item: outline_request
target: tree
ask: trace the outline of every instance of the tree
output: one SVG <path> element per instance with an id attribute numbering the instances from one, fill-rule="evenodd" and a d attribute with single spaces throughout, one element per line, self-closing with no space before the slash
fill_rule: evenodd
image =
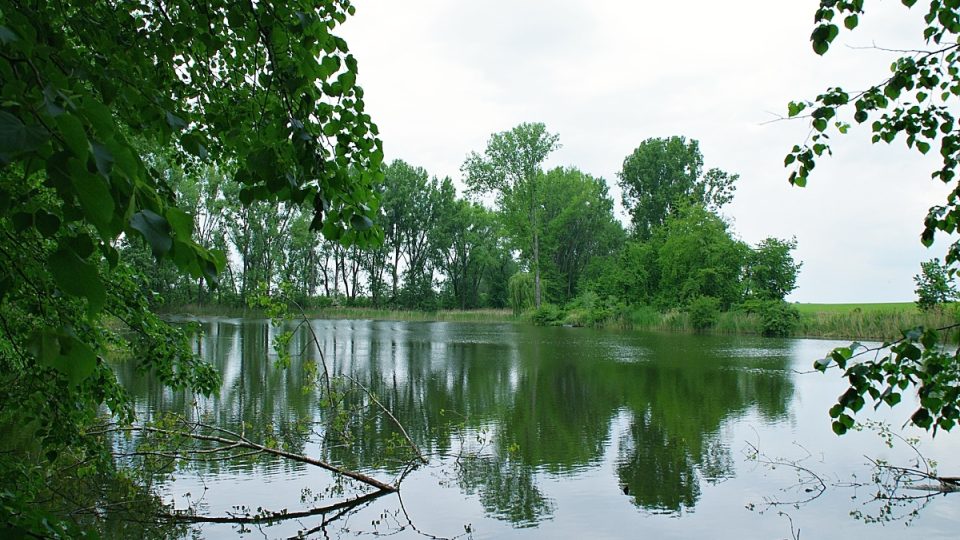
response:
<path id="1" fill-rule="evenodd" d="M 703 173 L 703 158 L 696 140 L 687 141 L 684 137 L 674 136 L 666 139 L 654 138 L 645 140 L 624 160 L 622 168 L 618 175 L 620 185 L 623 191 L 622 202 L 631 215 L 634 231 L 641 239 L 648 239 L 656 227 L 663 224 L 677 209 L 686 204 L 699 204 L 715 211 L 732 200 L 738 175 L 732 175 L 715 168 Z"/>
<path id="2" fill-rule="evenodd" d="M 548 283 L 553 301 L 567 302 L 579 292 L 579 285 L 587 270 L 589 264 L 594 258 L 609 255 L 623 242 L 623 229 L 613 214 L 613 201 L 609 196 L 605 181 L 591 176 L 573 168 L 561 168 L 552 169 L 537 180 L 541 183 L 539 190 L 543 195 L 542 216 L 539 220 L 543 227 L 541 253 L 544 257 L 542 264 L 544 272 L 549 278 Z"/>
<path id="3" fill-rule="evenodd" d="M 537 191 L 537 176 L 542 173 L 541 166 L 549 154 L 559 147 L 558 136 L 547 132 L 543 123 L 523 123 L 508 131 L 492 134 L 483 155 L 472 152 L 467 158 L 461 168 L 470 191 L 477 194 L 494 193 L 501 208 L 512 202 L 511 209 L 526 217 L 527 228 L 517 227 L 530 242 L 530 264 L 534 279 L 534 305 L 539 309 L 541 301 L 540 236 L 539 209 L 542 195 Z"/>
<path id="4" fill-rule="evenodd" d="M 376 242 L 381 237 L 372 225 L 377 206 L 372 187 L 382 181 L 382 152 L 375 125 L 364 111 L 363 92 L 357 84 L 357 61 L 333 29 L 355 10 L 348 0 L 231 2 L 227 0 L 146 2 L 0 2 L 0 257 L 0 427 L 38 442 L 42 450 L 3 463 L 0 483 L 34 495 L 47 488 L 41 472 L 18 464 L 53 465 L 59 456 L 82 455 L 97 444 L 80 433 L 103 406 L 127 419 L 131 410 L 103 357 L 115 334 L 103 324 L 106 317 L 130 327 L 133 357 L 168 384 L 210 393 L 218 383 L 214 370 L 196 359 L 182 335 L 150 314 L 137 275 L 120 257 L 116 244 L 121 237 L 148 244 L 154 258 L 172 261 L 183 273 L 213 283 L 227 262 L 224 253 L 197 243 L 195 217 L 180 206 L 162 171 L 151 166 L 151 155 L 170 151 L 171 165 L 189 172 L 212 163 L 234 170 L 240 202 L 272 201 L 311 208 L 311 227 L 344 244 Z M 0 516 L 0 527 L 33 536 L 48 536 L 38 524 L 59 522 L 29 504 L 12 517 Z M 70 464 L 60 462 L 57 475 L 66 475 Z M 24 494 L 19 502 L 38 499 Z"/>
<path id="5" fill-rule="evenodd" d="M 921 242 L 929 247 L 938 233 L 953 234 L 960 223 L 960 187 L 956 170 L 960 162 L 960 130 L 954 114 L 960 94 L 960 9 L 956 2 L 901 0 L 908 9 L 920 4 L 926 8 L 922 15 L 925 26 L 918 40 L 923 44 L 912 50 L 900 51 L 901 56 L 892 63 L 889 76 L 861 91 L 850 93 L 839 87 L 831 87 L 814 99 L 792 102 L 788 106 L 788 117 L 805 118 L 811 122 L 812 134 L 808 142 L 794 146 L 785 158 L 791 184 L 805 187 L 819 157 L 832 153 L 830 135 L 847 133 L 851 121 L 861 124 L 870 122 L 873 142 L 892 143 L 900 137 L 907 146 L 925 154 L 938 144 L 942 163 L 930 176 L 954 187 L 945 202 L 932 206 L 925 217 Z M 902 391 L 916 385 L 921 402 L 909 421 L 925 429 L 952 429 L 960 417 L 960 357 L 941 348 L 938 330 L 918 328 L 909 330 L 881 354 L 858 344 L 836 349 L 814 365 L 822 372 L 837 364 L 851 384 L 830 411 L 835 432 L 843 434 L 856 424 L 853 415 L 863 407 L 866 398 L 892 406 L 900 402 Z M 865 0 L 821 0 L 815 15 L 815 27 L 811 36 L 812 47 L 818 55 L 825 55 L 840 32 L 839 21 L 848 30 L 855 30 L 864 11 Z M 960 259 L 960 241 L 954 240 L 948 249 L 945 261 L 949 274 L 955 273 Z"/>
<path id="6" fill-rule="evenodd" d="M 437 267 L 445 276 L 456 307 L 463 309 L 478 307 L 480 303 L 480 285 L 486 276 L 488 267 L 493 265 L 500 237 L 494 213 L 479 204 L 457 198 L 451 182 L 445 182 L 441 185 L 440 204 L 440 217 L 433 232 L 436 247 Z"/>
<path id="7" fill-rule="evenodd" d="M 916 304 L 921 310 L 929 310 L 958 298 L 958 291 L 947 268 L 936 258 L 929 261 L 921 263 L 921 273 L 913 277 L 917 287 L 915 291 L 918 297 Z"/>
<path id="8" fill-rule="evenodd" d="M 745 292 L 748 297 L 760 300 L 782 300 L 796 288 L 796 282 L 802 263 L 795 262 L 791 253 L 797 246 L 796 239 L 784 240 L 771 237 L 765 239 L 752 249 L 747 262 L 745 281 Z"/>
<path id="9" fill-rule="evenodd" d="M 653 242 L 656 247 L 660 277 L 655 301 L 663 307 L 681 307 L 699 297 L 711 297 L 717 300 L 722 308 L 728 308 L 742 297 L 741 275 L 749 249 L 744 243 L 733 238 L 726 223 L 715 214 L 700 206 L 688 205 L 680 209 L 657 230 Z"/>

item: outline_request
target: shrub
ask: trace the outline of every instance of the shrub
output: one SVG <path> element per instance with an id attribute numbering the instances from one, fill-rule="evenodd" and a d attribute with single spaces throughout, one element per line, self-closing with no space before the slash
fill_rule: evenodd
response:
<path id="1" fill-rule="evenodd" d="M 531 320 L 537 325 L 542 326 L 553 326 L 561 324 L 561 323 L 565 316 L 565 312 L 557 306 L 549 303 L 543 303 L 539 309 L 535 310 L 531 316 Z"/>
<path id="2" fill-rule="evenodd" d="M 781 300 L 761 300 L 753 299 L 745 302 L 740 306 L 741 310 L 751 313 L 757 314 L 760 318 L 761 333 L 765 336 L 785 337 L 793 334 L 800 321 L 800 312 L 793 305 Z"/>
<path id="3" fill-rule="evenodd" d="M 762 331 L 763 335 L 784 337 L 792 334 L 800 321 L 800 314 L 797 308 L 786 302 L 782 301 L 771 301 L 765 303 L 760 312 Z"/>
<path id="4" fill-rule="evenodd" d="M 720 300 L 714 297 L 708 296 L 700 296 L 692 300 L 689 304 L 687 310 L 689 317 L 689 322 L 694 329 L 700 331 L 707 329 L 715 325 L 720 313 Z"/>

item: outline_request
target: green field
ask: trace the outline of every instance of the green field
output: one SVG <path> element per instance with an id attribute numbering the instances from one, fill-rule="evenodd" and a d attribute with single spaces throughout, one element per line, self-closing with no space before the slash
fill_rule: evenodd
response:
<path id="1" fill-rule="evenodd" d="M 915 303 L 911 302 L 900 302 L 898 303 L 841 303 L 837 304 L 823 303 L 796 303 L 792 304 L 803 314 L 820 313 L 853 313 L 859 311 L 865 313 L 889 313 L 898 312 L 917 313 L 917 308 Z"/>
<path id="2" fill-rule="evenodd" d="M 802 315 L 795 334 L 799 336 L 837 338 L 894 340 L 901 337 L 904 330 L 917 327 L 934 328 L 944 328 L 955 324 L 958 319 L 957 303 L 951 304 L 928 311 L 920 311 L 913 302 L 899 303 L 865 303 L 831 304 L 799 303 L 793 304 Z"/>

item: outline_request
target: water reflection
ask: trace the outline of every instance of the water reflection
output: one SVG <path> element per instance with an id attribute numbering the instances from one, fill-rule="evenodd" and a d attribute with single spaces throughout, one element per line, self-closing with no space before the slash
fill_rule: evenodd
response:
<path id="1" fill-rule="evenodd" d="M 271 437 L 294 451 L 323 452 L 323 458 L 361 469 L 397 472 L 401 466 L 388 455 L 399 430 L 375 407 L 358 408 L 347 428 L 349 445 L 316 446 L 314 438 L 326 419 L 317 386 L 304 369 L 306 362 L 324 363 L 332 373 L 348 375 L 361 383 L 395 414 L 420 449 L 453 470 L 463 494 L 476 497 L 487 513 L 520 527 L 551 517 L 556 508 L 541 483 L 601 467 L 608 447 L 615 447 L 610 485 L 643 510 L 673 514 L 695 508 L 704 482 L 716 482 L 733 474 L 733 460 L 720 434 L 726 422 L 752 412 L 772 422 L 785 417 L 793 392 L 787 342 L 739 338 L 643 335 L 573 329 L 494 325 L 317 320 L 297 331 L 291 345 L 294 360 L 288 369 L 278 369 L 270 343 L 276 331 L 264 320 L 212 319 L 201 321 L 203 331 L 195 339 L 196 350 L 218 367 L 225 381 L 219 395 L 207 400 L 165 390 L 123 364 L 117 370 L 122 382 L 136 400 L 144 418 L 168 410 L 258 438 Z M 299 466 L 262 459 L 230 466 L 266 474 Z M 344 393 L 348 406 L 361 405 L 362 393 Z M 322 358 L 314 342 L 314 334 L 324 352 Z"/>

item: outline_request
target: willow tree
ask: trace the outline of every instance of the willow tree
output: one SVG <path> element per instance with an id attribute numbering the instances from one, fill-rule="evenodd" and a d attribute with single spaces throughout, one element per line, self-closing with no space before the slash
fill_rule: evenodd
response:
<path id="1" fill-rule="evenodd" d="M 530 243 L 530 265 L 534 278 L 534 303 L 538 309 L 541 304 L 540 243 L 541 228 L 538 218 L 540 213 L 541 195 L 538 191 L 538 176 L 542 174 L 542 164 L 550 153 L 559 147 L 558 136 L 547 132 L 543 123 L 523 123 L 508 131 L 492 134 L 483 155 L 472 152 L 467 158 L 461 168 L 470 192 L 477 194 L 493 193 L 496 197 L 498 206 L 509 214 L 524 216 L 524 227 L 514 227 L 514 232 L 524 236 Z"/>

